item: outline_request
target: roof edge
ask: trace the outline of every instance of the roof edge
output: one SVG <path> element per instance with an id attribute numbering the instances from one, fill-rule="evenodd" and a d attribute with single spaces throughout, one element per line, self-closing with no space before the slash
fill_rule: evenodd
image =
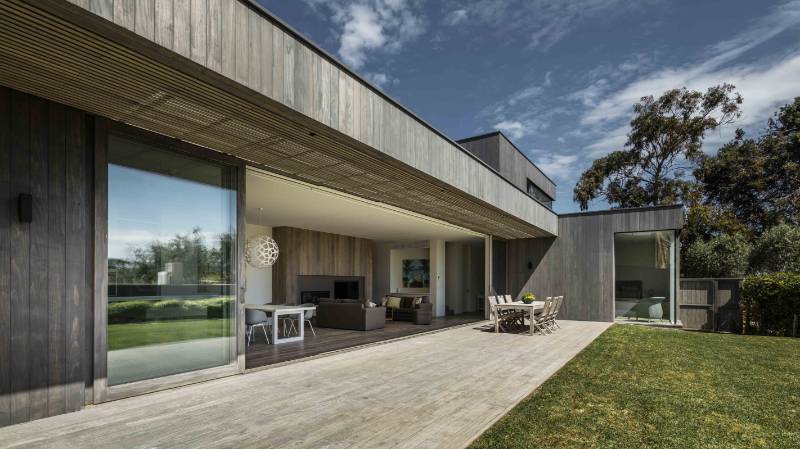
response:
<path id="1" fill-rule="evenodd" d="M 565 218 L 596 215 L 613 214 L 635 212 L 640 212 L 654 210 L 668 210 L 670 209 L 683 210 L 684 206 L 681 202 L 677 204 L 670 205 L 648 206 L 625 208 L 610 209 L 594 211 L 577 212 L 564 214 L 559 214 L 557 218 Z"/>
<path id="2" fill-rule="evenodd" d="M 271 12 L 255 0 L 240 0 L 247 6 L 283 30 L 337 67 L 363 84 L 379 96 L 408 115 L 419 123 L 492 172 L 499 178 L 527 196 L 546 209 L 551 210 L 534 198 L 527 194 L 527 192 L 504 177 L 499 172 L 484 161 L 463 147 L 455 140 L 426 121 L 369 81 L 360 75 L 351 68 L 308 38 Z M 551 183 L 552 181 L 546 174 L 536 167 Z"/>
<path id="3" fill-rule="evenodd" d="M 558 184 L 551 178 L 540 168 L 510 139 L 500 130 L 496 130 L 488 133 L 468 137 L 456 140 L 459 144 L 487 138 L 493 136 L 501 136 L 535 168 L 552 184 L 557 188 Z"/>

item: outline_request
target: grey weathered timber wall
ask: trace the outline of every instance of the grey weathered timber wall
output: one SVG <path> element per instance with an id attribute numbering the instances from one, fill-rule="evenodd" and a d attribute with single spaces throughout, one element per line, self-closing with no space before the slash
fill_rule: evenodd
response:
<path id="1" fill-rule="evenodd" d="M 92 229 L 92 158 L 87 142 L 87 117 L 79 111 L 0 86 L 0 426 L 17 423 L 80 409 L 85 402 L 85 386 L 91 379 L 91 332 L 86 329 L 91 324 Z M 23 224 L 18 217 L 18 195 L 24 193 L 33 195 L 33 221 Z"/>
<path id="2" fill-rule="evenodd" d="M 552 235 L 557 230 L 555 214 L 529 197 L 524 191 L 501 177 L 491 168 L 378 90 L 356 76 L 343 65 L 314 47 L 289 28 L 248 1 L 230 0 L 69 0 L 90 12 L 129 30 L 175 54 L 194 62 L 366 145 L 388 156 L 539 228 Z"/>
<path id="3" fill-rule="evenodd" d="M 488 134 L 460 140 L 459 144 L 491 166 L 510 182 L 522 190 L 527 191 L 527 180 L 529 179 L 552 199 L 556 200 L 556 185 L 501 132 L 496 132 Z"/>
<path id="4" fill-rule="evenodd" d="M 735 332 L 741 330 L 741 314 L 739 310 L 739 304 L 742 278 L 685 278 L 680 280 L 679 305 L 679 317 L 684 329 L 726 332 Z"/>
<path id="5" fill-rule="evenodd" d="M 565 319 L 600 321 L 614 321 L 614 233 L 682 229 L 684 218 L 682 206 L 660 207 L 570 214 L 559 216 L 559 238 L 517 239 L 508 241 L 508 273 L 510 293 L 519 297 L 524 291 L 531 291 L 539 297 L 565 295 L 561 313 Z"/>
<path id="6" fill-rule="evenodd" d="M 554 200 L 556 199 L 556 184 L 551 180 L 536 166 L 509 140 L 501 133 L 499 138 L 500 152 L 500 172 L 515 185 L 524 190 L 527 190 L 527 180 L 529 179 L 550 197 Z"/>

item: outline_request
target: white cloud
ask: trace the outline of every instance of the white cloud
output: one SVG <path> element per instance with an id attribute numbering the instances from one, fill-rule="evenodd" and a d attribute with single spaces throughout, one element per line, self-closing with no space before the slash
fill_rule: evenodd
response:
<path id="1" fill-rule="evenodd" d="M 493 126 L 494 129 L 502 132 L 506 134 L 515 139 L 519 139 L 523 137 L 528 134 L 528 130 L 526 128 L 521 122 L 517 121 L 501 121 Z"/>
<path id="2" fill-rule="evenodd" d="M 599 157 L 614 151 L 623 149 L 624 146 L 627 141 L 627 134 L 629 130 L 629 125 L 624 125 L 609 131 L 607 131 L 603 137 L 586 146 L 585 149 L 589 151 L 588 155 L 594 158 Z"/>
<path id="3" fill-rule="evenodd" d="M 623 13 L 634 8 L 641 8 L 658 0 L 648 0 L 636 2 L 620 0 L 459 0 L 449 2 L 447 6 L 464 10 L 471 20 L 482 22 L 485 28 L 509 37 L 514 40 L 525 39 L 528 47 L 547 50 L 565 37 L 586 18 L 601 17 L 608 19 L 611 15 Z"/>
<path id="4" fill-rule="evenodd" d="M 468 19 L 468 13 L 466 9 L 460 8 L 462 9 L 457 9 L 452 11 L 445 16 L 444 23 L 449 26 L 455 26 L 462 23 Z"/>
<path id="5" fill-rule="evenodd" d="M 379 17 L 372 9 L 362 5 L 351 5 L 349 9 L 349 17 L 344 26 L 340 41 L 339 54 L 345 62 L 356 68 L 362 67 L 366 60 L 366 51 L 373 49 L 378 48 L 384 45 L 386 41 L 386 37 L 381 23 L 379 23 Z"/>
<path id="6" fill-rule="evenodd" d="M 397 79 L 385 73 L 379 72 L 368 72 L 364 74 L 365 78 L 371 82 L 375 86 L 382 89 L 388 85 L 394 85 L 400 83 Z"/>
<path id="7" fill-rule="evenodd" d="M 566 154 L 544 154 L 540 157 L 536 159 L 535 164 L 546 174 L 551 178 L 563 180 L 570 179 L 576 174 L 579 169 L 575 163 L 578 159 L 578 156 L 574 154 L 564 155 Z"/>
<path id="8" fill-rule="evenodd" d="M 739 35 L 710 47 L 700 63 L 677 67 L 665 68 L 638 78 L 621 89 L 592 104 L 592 108 L 582 117 L 582 124 L 587 125 L 603 123 L 630 116 L 632 105 L 645 95 L 657 95 L 674 88 L 686 87 L 690 89 L 703 90 L 711 86 L 727 82 L 734 84 L 745 99 L 744 114 L 740 123 L 746 125 L 763 119 L 766 113 L 780 103 L 800 93 L 800 53 L 784 55 L 776 61 L 759 61 L 735 64 L 737 58 L 800 23 L 800 0 L 793 0 L 757 22 L 749 29 Z"/>
<path id="9" fill-rule="evenodd" d="M 335 1 L 313 0 L 305 0 L 313 9 L 332 16 L 332 21 L 336 24 L 339 42 L 338 54 L 345 63 L 356 69 L 362 68 L 367 62 L 370 55 L 381 52 L 395 52 L 424 33 L 425 27 L 423 18 L 416 10 L 414 0 L 341 0 Z"/>

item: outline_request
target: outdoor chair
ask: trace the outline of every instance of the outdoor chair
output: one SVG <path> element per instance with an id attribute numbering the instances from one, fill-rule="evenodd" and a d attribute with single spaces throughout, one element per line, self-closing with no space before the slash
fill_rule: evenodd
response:
<path id="1" fill-rule="evenodd" d="M 560 326 L 557 321 L 558 316 L 564 297 L 563 295 L 556 297 L 557 302 L 554 308 L 552 322 L 555 327 L 560 329 Z"/>
<path id="2" fill-rule="evenodd" d="M 517 311 L 509 310 L 509 315 L 513 321 L 518 321 L 520 325 L 524 326 L 525 311 Z M 506 303 L 513 303 L 514 301 L 510 294 L 506 294 L 504 297 Z"/>
<path id="3" fill-rule="evenodd" d="M 549 331 L 554 332 L 556 314 L 560 305 L 560 297 L 557 296 L 552 298 L 552 301 L 550 309 L 547 314 L 545 318 L 545 323 Z"/>
<path id="4" fill-rule="evenodd" d="M 503 332 L 507 331 L 505 324 L 507 324 L 505 319 L 506 315 L 499 309 L 495 306 L 501 301 L 499 296 L 490 295 L 488 298 L 490 310 L 490 319 L 493 321 L 497 319 L 499 327 Z"/>
<path id="5" fill-rule="evenodd" d="M 252 309 L 245 309 L 245 314 L 247 345 L 249 346 L 254 337 L 254 329 L 257 327 L 261 327 L 264 333 L 267 343 L 271 343 L 268 336 L 267 327 L 273 326 L 273 318 L 269 316 L 264 311 Z"/>
<path id="6" fill-rule="evenodd" d="M 549 315 L 553 307 L 554 301 L 551 297 L 547 297 L 545 301 L 543 309 L 541 313 L 535 315 L 532 319 L 531 325 L 534 326 L 534 329 L 538 329 L 542 334 L 550 333 L 547 323 L 548 323 Z"/>

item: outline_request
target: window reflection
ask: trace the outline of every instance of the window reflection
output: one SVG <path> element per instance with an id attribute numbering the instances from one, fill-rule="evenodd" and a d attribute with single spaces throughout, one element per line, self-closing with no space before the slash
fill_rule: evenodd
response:
<path id="1" fill-rule="evenodd" d="M 108 267 L 109 279 L 108 330 L 108 377 L 110 386 L 228 364 L 235 359 L 235 318 L 236 268 L 235 264 L 236 212 L 235 172 L 232 168 L 201 160 L 117 135 L 111 135 L 109 139 L 108 192 Z"/>
<path id="2" fill-rule="evenodd" d="M 657 231 L 655 232 L 621 233 L 615 235 L 614 249 L 615 259 L 615 315 L 617 320 L 626 320 L 670 323 L 674 316 L 675 268 L 675 231 Z"/>

